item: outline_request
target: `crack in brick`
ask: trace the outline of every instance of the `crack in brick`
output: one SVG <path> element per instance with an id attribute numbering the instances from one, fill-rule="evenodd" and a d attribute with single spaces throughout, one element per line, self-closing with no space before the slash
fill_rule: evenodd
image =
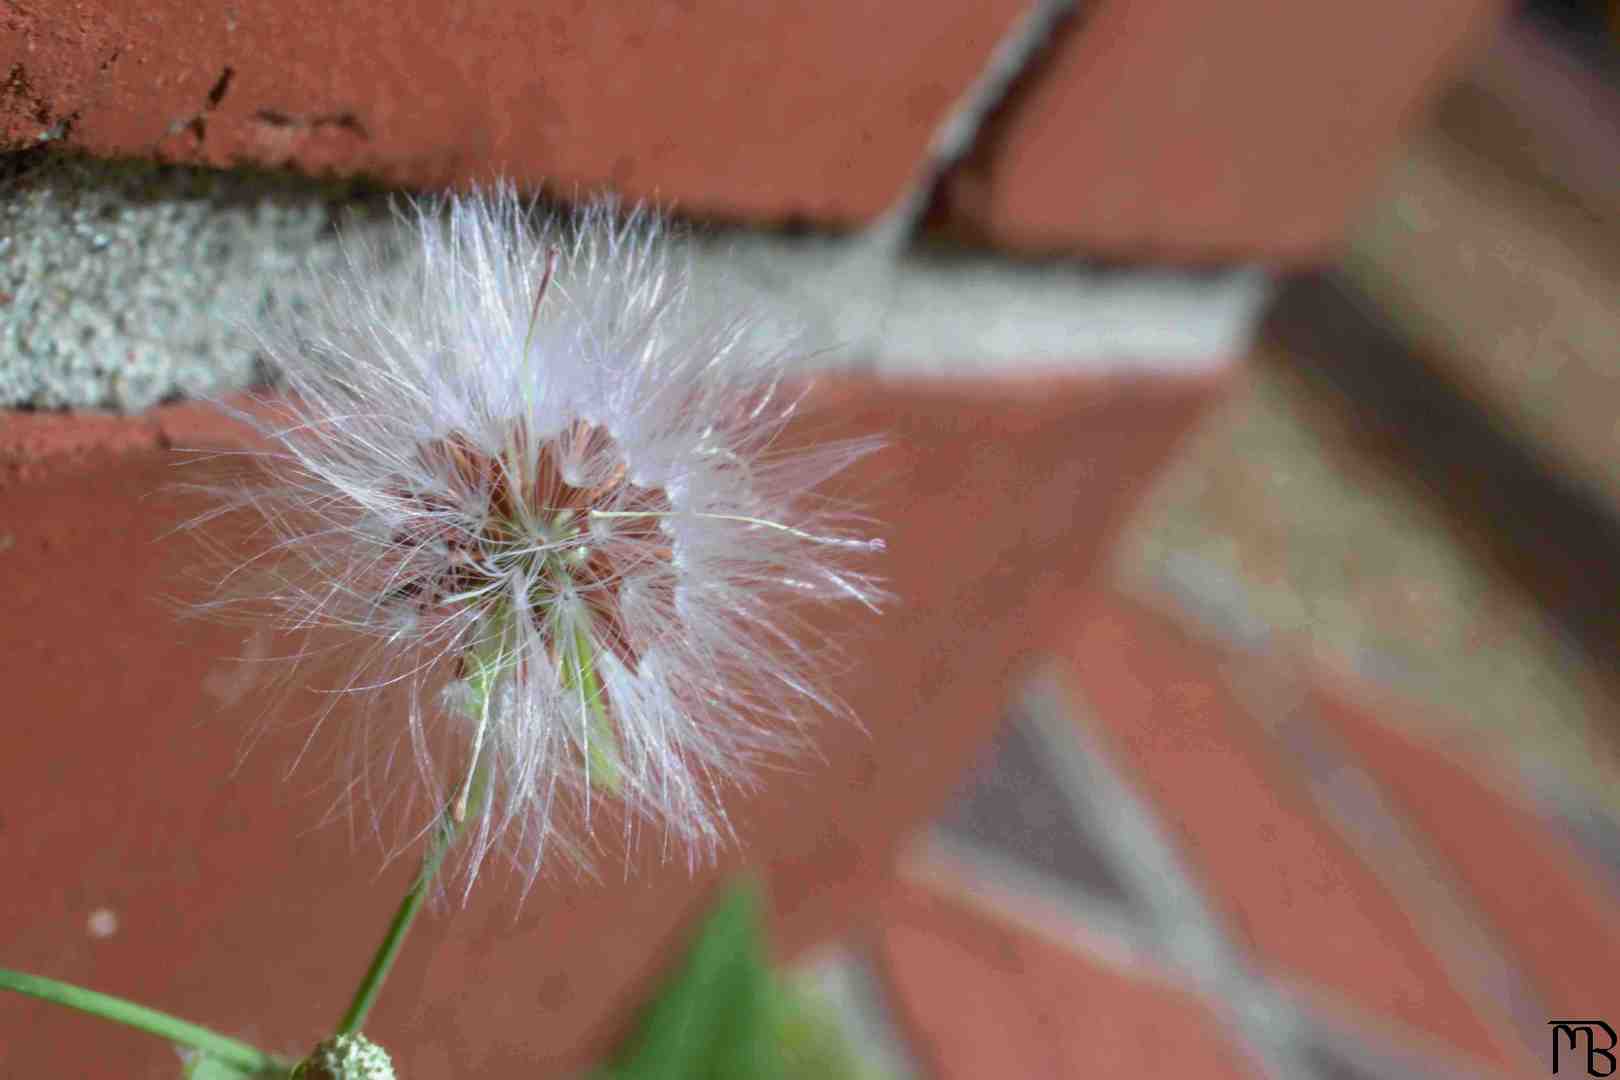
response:
<path id="1" fill-rule="evenodd" d="M 80 112 L 76 110 L 64 115 L 57 114 L 45 96 L 36 90 L 24 64 L 16 62 L 8 71 L 4 81 L 0 83 L 0 97 L 12 98 L 28 109 L 30 119 L 45 128 L 34 140 L 38 143 L 67 138 L 80 116 Z M 0 149 L 25 149 L 28 144 L 12 145 L 9 140 L 0 140 Z"/>
<path id="2" fill-rule="evenodd" d="M 226 64 L 206 96 L 204 105 L 202 110 L 187 117 L 171 122 L 167 134 L 172 135 L 182 131 L 188 131 L 192 136 L 196 149 L 200 150 L 206 137 L 208 114 L 216 110 L 224 98 L 234 78 L 234 68 Z M 115 60 L 118 54 L 116 52 L 108 62 Z"/>
<path id="3" fill-rule="evenodd" d="M 4 82 L 0 84 L 0 91 L 30 107 L 32 118 L 42 124 L 48 125 L 50 121 L 49 109 L 42 98 L 35 94 L 25 66 L 19 62 L 11 67 Z"/>
<path id="4" fill-rule="evenodd" d="M 206 110 L 211 111 L 217 108 L 225 97 L 234 78 L 234 69 L 228 65 L 222 69 L 221 74 L 207 95 L 207 101 Z"/>
<path id="5" fill-rule="evenodd" d="M 369 133 L 356 114 L 350 111 L 322 114 L 305 117 L 270 109 L 260 109 L 253 114 L 254 120 L 269 127 L 284 129 L 317 130 L 324 128 L 335 128 L 361 139 L 369 139 Z"/>

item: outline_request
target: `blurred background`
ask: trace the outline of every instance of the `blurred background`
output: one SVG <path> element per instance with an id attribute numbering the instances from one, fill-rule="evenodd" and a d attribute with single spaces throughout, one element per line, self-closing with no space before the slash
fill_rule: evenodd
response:
<path id="1" fill-rule="evenodd" d="M 1210 424 L 1139 521 L 1138 544 L 1125 544 L 1120 565 L 1126 579 L 1164 585 L 1232 624 L 1338 660 L 1438 707 L 1430 723 L 1462 725 L 1476 748 L 1527 769 L 1578 778 L 1599 801 L 1612 793 L 1617 581 L 1612 558 L 1620 524 L 1620 339 L 1616 56 L 1612 9 L 1596 4 L 1531 4 L 1518 10 L 1413 133 L 1350 226 L 1342 256 L 1321 272 L 1283 278 L 1263 321 L 1250 383 Z"/>
<path id="2" fill-rule="evenodd" d="M 0 160 L 0 466 L 15 509 L 65 470 L 54 447 L 127 443 L 106 424 L 263 381 L 248 338 L 220 315 L 301 303 L 295 274 L 335 258 L 334 226 L 386 230 L 386 193 L 505 171 L 548 179 L 558 200 L 597 187 L 669 199 L 699 230 L 689 243 L 699 282 L 838 344 L 813 361 L 838 375 L 1025 381 L 1060 399 L 1083 381 L 1144 380 L 1192 388 L 1192 414 L 1086 414 L 1163 450 L 1163 469 L 1111 479 L 1099 450 L 1096 482 L 1128 503 L 1084 567 L 1006 569 L 1031 598 L 1053 572 L 1065 586 L 1033 640 L 982 680 L 1006 710 L 937 720 L 951 751 L 889 775 L 908 793 L 865 885 L 786 938 L 841 1005 L 847 1030 L 888 1074 L 944 1077 L 1265 1076 L 1331 1079 L 1548 1075 L 1552 1019 L 1620 1016 L 1620 360 L 1620 14 L 1615 3 L 1380 5 L 1187 5 L 1111 0 L 916 18 L 915 48 L 875 30 L 817 36 L 815 14 L 720 14 L 768 44 L 734 50 L 760 83 L 698 61 L 719 47 L 702 13 L 638 10 L 623 41 L 578 14 L 540 23 L 558 58 L 583 57 L 581 82 L 512 83 L 509 116 L 460 68 L 440 78 L 420 117 L 389 110 L 406 76 L 350 43 L 373 100 L 335 73 L 288 75 L 304 106 L 271 105 L 240 44 L 209 36 L 120 83 L 139 32 L 103 11 L 89 32 L 20 8 L 0 90 L 8 151 Z M 93 975 L 90 945 L 118 934 L 119 858 L 67 894 L 41 870 L 16 897 L 14 948 L 58 940 Z M 593 51 L 618 60 L 640 60 L 697 117 L 679 138 L 589 122 Z M 0 557 L 19 581 L 52 564 L 20 518 L 0 521 Z M 986 441 L 1038 474 L 1044 461 L 1010 416 Z M 0 1011 L 0 1066 L 36 1060 L 15 1049 L 20 1014 Z M 597 1015 L 558 1027 L 559 1061 L 604 1022 Z M 800 857 L 765 838 L 758 858 L 775 866 Z M 279 16 L 267 8 L 247 31 L 272 41 Z M 1565 1044 L 1565 1074 L 1582 1075 L 1586 1050 Z M 1093 505 L 1091 488 L 1064 505 L 1078 523 Z M 7 641 L 35 642 L 16 614 Z M 802 107 L 781 84 L 816 86 Z M 623 1014 L 624 987 L 598 1013 Z"/>

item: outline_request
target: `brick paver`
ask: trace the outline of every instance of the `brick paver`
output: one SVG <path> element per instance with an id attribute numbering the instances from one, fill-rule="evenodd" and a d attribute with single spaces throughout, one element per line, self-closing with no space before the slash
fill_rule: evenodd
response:
<path id="1" fill-rule="evenodd" d="M 111 0 L 88 0 L 59 13 L 57 5 L 10 5 L 0 18 L 0 141 L 22 147 L 47 135 L 72 148 L 104 155 L 153 157 L 223 166 L 247 163 L 370 176 L 408 187 L 435 187 L 507 175 L 529 186 L 548 184 L 561 194 L 607 188 L 725 217 L 853 222 L 873 218 L 903 191 L 938 126 L 1024 6 L 1014 0 L 952 5 L 945 12 L 920 4 L 755 4 L 750 2 L 535 5 L 515 0 L 402 8 L 377 0 L 334 6 L 306 0 L 199 9 L 187 0 L 156 0 L 136 6 Z"/>
<path id="2" fill-rule="evenodd" d="M 937 875 L 930 880 L 901 880 L 882 902 L 879 957 L 898 1004 L 897 1011 L 925 1063 L 940 1080 L 979 1080 L 990 1077 L 1086 1078 L 1108 1076 L 1234 1080 L 1260 1077 L 1248 1056 L 1197 998 L 1153 971 L 1123 969 L 1087 955 L 998 912 L 982 893 L 975 899 L 942 887 Z"/>
<path id="3" fill-rule="evenodd" d="M 1174 261 L 1222 257 L 1318 260 L 1335 248 L 1358 201 L 1422 106 L 1490 27 L 1503 5 L 1497 0 L 1447 0 L 1415 7 L 1392 0 L 1346 5 L 1286 3 L 1275 0 L 1109 0 L 1085 5 L 1024 96 L 996 122 L 979 155 L 946 186 L 941 217 L 1001 246 L 1042 250 L 1078 249 Z"/>
<path id="4" fill-rule="evenodd" d="M 157 1005 L 244 1033 L 247 1025 L 290 1040 L 332 1022 L 401 886 L 375 877 L 380 855 L 363 808 L 353 830 L 315 827 L 334 801 L 355 710 L 339 706 L 291 780 L 282 780 L 328 695 L 296 693 L 276 715 L 281 730 L 241 756 L 275 689 L 260 678 L 281 669 L 236 658 L 287 653 L 295 642 L 254 643 L 247 628 L 178 619 L 167 597 L 193 588 L 183 572 L 198 555 L 187 536 L 158 540 L 192 510 L 164 493 L 175 482 L 230 479 L 230 460 L 180 470 L 169 446 L 207 441 L 195 404 L 124 420 L 17 415 L 0 428 L 0 596 L 0 679 L 11 694 L 0 715 L 24 718 L 0 759 L 0 790 L 13 792 L 0 833 L 0 858 L 29 868 L 0 893 L 0 951 L 13 963 L 125 992 L 145 992 Z M 888 544 L 884 577 L 896 600 L 885 615 L 823 612 L 820 627 L 848 647 L 827 688 L 868 724 L 819 724 L 816 761 L 771 773 L 766 788 L 729 805 L 744 843 L 726 851 L 725 871 L 750 858 L 769 873 L 784 954 L 843 931 L 888 871 L 888 856 L 908 829 L 937 810 L 988 737 L 1019 671 L 1054 642 L 1071 594 L 1097 572 L 1115 532 L 1176 440 L 1225 385 L 1219 375 L 1191 378 L 990 380 L 915 384 L 827 380 L 786 439 L 882 434 L 890 441 L 828 494 L 859 500 Z M 561 872 L 535 888 L 514 917 L 518 886 L 491 865 L 468 910 L 420 929 L 375 1020 L 378 1035 L 411 1030 L 425 1058 L 448 1052 L 460 1071 L 505 1075 L 521 1068 L 573 1068 L 604 1047 L 703 902 L 707 883 L 648 834 L 625 872 L 619 829 L 599 824 L 601 882 L 577 882 Z M 79 1039 L 93 1061 L 97 1030 L 61 1011 L 41 1014 L 27 1043 L 6 1046 L 7 1068 L 51 1072 L 63 1040 Z M 124 929 L 101 945 L 85 938 L 88 913 L 114 907 Z M 283 958 L 251 986 L 238 977 L 248 934 L 255 954 Z M 370 717 L 389 738 L 390 702 L 377 702 Z M 157 1042 L 136 1069 L 173 1062 Z"/>
<path id="5" fill-rule="evenodd" d="M 1620 998 L 1614 975 L 1620 971 L 1620 909 L 1601 881 L 1581 861 L 1578 853 L 1522 800 L 1504 790 L 1504 780 L 1492 778 L 1484 763 L 1457 752 L 1443 752 L 1400 733 L 1393 725 L 1406 707 L 1389 695 L 1374 695 L 1341 679 L 1325 679 L 1313 688 L 1312 703 L 1319 717 L 1346 741 L 1384 785 L 1390 796 L 1444 858 L 1446 867 L 1466 884 L 1474 900 L 1490 919 L 1494 932 L 1514 950 L 1518 965 L 1528 972 L 1547 1008 L 1560 1015 L 1611 1015 Z"/>
<path id="6" fill-rule="evenodd" d="M 1219 654 L 1190 639 L 1170 621 L 1116 595 L 1107 595 L 1090 604 L 1066 660 L 1074 687 L 1156 809 L 1165 818 L 1235 935 L 1273 976 L 1288 981 L 1304 980 L 1314 993 L 1339 996 L 1486 1061 L 1501 1064 L 1519 1061 L 1523 1049 L 1500 1017 L 1486 1014 L 1452 976 L 1398 899 L 1310 804 L 1235 701 L 1224 677 Z"/>

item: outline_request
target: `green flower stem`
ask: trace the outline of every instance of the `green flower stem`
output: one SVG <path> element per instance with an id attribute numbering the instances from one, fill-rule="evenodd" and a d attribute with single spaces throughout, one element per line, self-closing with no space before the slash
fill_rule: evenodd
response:
<path id="1" fill-rule="evenodd" d="M 504 633 L 467 655 L 473 669 L 466 682 L 473 699 L 468 713 L 479 724 L 470 773 L 448 807 L 443 811 L 412 887 L 406 892 L 337 1030 L 338 1036 L 359 1033 L 391 969 L 406 936 L 465 821 L 469 803 L 477 805 L 483 802 L 487 765 L 482 744 L 497 681 L 505 666 Z"/>
<path id="2" fill-rule="evenodd" d="M 337 1035 L 353 1034 L 360 1031 L 388 975 L 410 929 L 449 851 L 458 837 L 461 825 L 452 809 L 445 809 L 413 884 L 402 899 L 383 939 L 339 1026 Z M 476 803 L 480 801 L 484 768 L 475 768 L 471 801 Z"/>
<path id="3" fill-rule="evenodd" d="M 0 989 L 11 990 L 62 1005 L 160 1037 L 170 1042 L 199 1050 L 213 1058 L 244 1071 L 259 1073 L 285 1070 L 288 1066 L 256 1047 L 162 1012 L 116 997 L 35 975 L 0 968 Z"/>

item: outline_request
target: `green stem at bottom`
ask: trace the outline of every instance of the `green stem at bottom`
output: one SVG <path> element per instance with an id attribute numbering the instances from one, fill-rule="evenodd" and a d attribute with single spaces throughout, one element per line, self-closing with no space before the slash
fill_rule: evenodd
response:
<path id="1" fill-rule="evenodd" d="M 403 897 L 366 973 L 338 1027 L 337 1034 L 352 1034 L 360 1031 L 402 946 L 406 935 L 420 910 L 449 851 L 459 836 L 461 823 L 452 809 L 447 808 L 442 815 L 412 886 Z M 471 801 L 476 804 L 481 801 L 484 775 L 484 765 L 478 765 L 470 781 Z"/>
<path id="2" fill-rule="evenodd" d="M 508 664 L 505 646 L 507 632 L 503 629 L 471 649 L 464 657 L 471 669 L 465 681 L 472 698 L 465 710 L 478 725 L 468 776 L 440 816 L 416 878 L 402 900 L 337 1030 L 339 1036 L 360 1032 L 407 935 L 466 819 L 468 803 L 483 804 L 488 770 L 488 755 L 483 745 L 498 680 Z M 498 614 L 490 616 L 499 627 L 502 623 Z"/>
<path id="3" fill-rule="evenodd" d="M 285 1065 L 256 1047 L 162 1012 L 116 997 L 40 976 L 0 968 L 0 989 L 11 990 L 62 1005 L 163 1038 L 173 1043 L 196 1049 L 224 1063 L 253 1072 L 267 1072 L 285 1069 Z"/>

